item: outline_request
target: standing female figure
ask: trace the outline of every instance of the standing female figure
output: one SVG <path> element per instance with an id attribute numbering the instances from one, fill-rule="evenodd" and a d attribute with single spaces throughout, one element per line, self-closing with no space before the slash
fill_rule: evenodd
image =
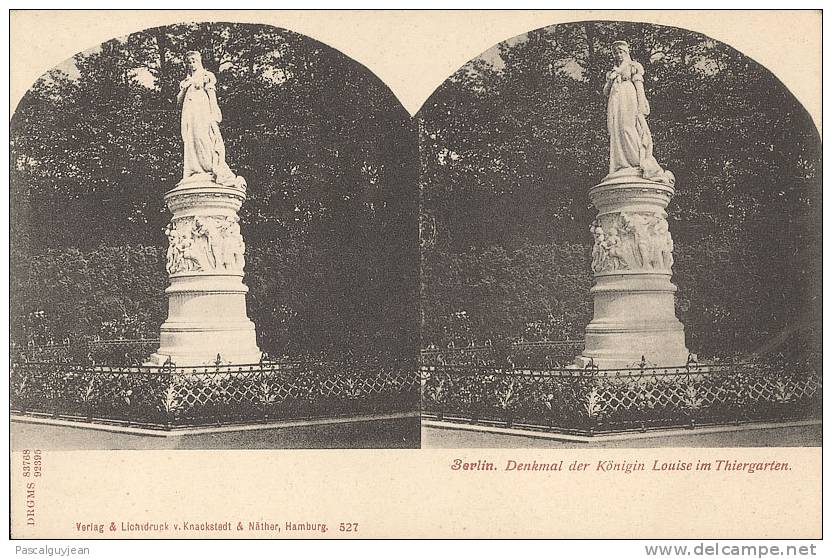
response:
<path id="1" fill-rule="evenodd" d="M 200 52 L 191 51 L 186 54 L 188 76 L 181 81 L 177 101 L 181 106 L 181 133 L 184 147 L 183 180 L 198 175 L 209 175 L 212 180 L 220 185 L 241 188 L 245 188 L 245 181 L 241 177 L 237 177 L 225 162 L 225 147 L 219 128 L 222 116 L 216 97 L 216 78 L 213 73 L 203 68 Z"/>
<path id="2" fill-rule="evenodd" d="M 644 91 L 644 70 L 642 65 L 630 58 L 629 45 L 623 41 L 615 41 L 612 46 L 616 66 L 607 73 L 604 94 L 608 97 L 607 114 L 607 123 L 610 140 L 610 175 L 629 169 L 640 169 L 642 178 L 672 185 L 675 181 L 671 172 L 663 170 L 653 156 L 653 147 L 652 136 L 645 117 L 651 112 Z"/>

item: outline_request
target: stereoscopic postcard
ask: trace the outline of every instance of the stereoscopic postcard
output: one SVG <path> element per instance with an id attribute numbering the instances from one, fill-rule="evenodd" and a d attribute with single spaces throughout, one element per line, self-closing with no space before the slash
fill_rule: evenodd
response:
<path id="1" fill-rule="evenodd" d="M 9 353 L 11 538 L 19 539 L 716 538 L 820 539 L 822 415 L 821 11 L 49 11 L 11 11 L 9 205 L 10 325 Z"/>

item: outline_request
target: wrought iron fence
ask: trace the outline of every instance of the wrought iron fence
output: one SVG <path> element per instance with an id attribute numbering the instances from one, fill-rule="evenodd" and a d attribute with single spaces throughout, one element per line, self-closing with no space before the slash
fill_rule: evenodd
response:
<path id="1" fill-rule="evenodd" d="M 300 419 L 419 410 L 418 373 L 409 363 L 313 362 L 269 362 L 247 365 L 211 365 L 195 367 L 102 366 L 52 361 L 19 361 L 12 362 L 10 378 L 11 411 L 90 421 L 121 422 L 158 428 L 265 421 L 276 419 Z"/>
<path id="2" fill-rule="evenodd" d="M 740 363 L 703 366 L 694 364 L 686 367 L 609 370 L 557 368 L 543 370 L 525 369 L 500 369 L 489 367 L 422 366 L 422 396 L 423 416 L 454 421 L 515 426 L 531 429 L 588 434 L 668 427 L 821 417 L 821 376 L 814 367 L 779 363 Z"/>

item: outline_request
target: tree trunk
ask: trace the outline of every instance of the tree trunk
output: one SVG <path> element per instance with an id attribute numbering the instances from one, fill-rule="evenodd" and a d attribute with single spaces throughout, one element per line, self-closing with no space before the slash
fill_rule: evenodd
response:
<path id="1" fill-rule="evenodd" d="M 588 76 L 588 80 L 591 90 L 595 91 L 601 89 L 600 80 L 600 76 L 593 71 L 595 64 L 597 55 L 595 46 L 596 40 L 596 35 L 594 26 L 590 23 L 584 23 L 582 27 L 583 27 L 587 45 L 586 66 Z"/>
<path id="2" fill-rule="evenodd" d="M 157 46 L 159 61 L 159 71 L 157 77 L 158 84 L 160 89 L 160 97 L 163 104 L 172 103 L 173 95 L 171 88 L 171 84 L 175 82 L 170 75 L 170 65 L 168 59 L 168 39 L 163 28 L 159 27 L 155 29 L 155 39 Z"/>

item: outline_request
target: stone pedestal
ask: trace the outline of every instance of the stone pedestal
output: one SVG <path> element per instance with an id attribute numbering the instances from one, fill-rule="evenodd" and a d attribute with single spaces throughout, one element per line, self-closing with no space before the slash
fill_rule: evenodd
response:
<path id="1" fill-rule="evenodd" d="M 169 360 L 178 367 L 215 363 L 218 355 L 223 364 L 251 364 L 259 362 L 261 354 L 256 342 L 255 326 L 247 316 L 245 299 L 248 289 L 243 283 L 245 246 L 240 233 L 238 211 L 246 198 L 244 189 L 217 185 L 209 176 L 198 176 L 184 180 L 165 195 L 165 202 L 173 216 L 166 230 L 169 242 L 167 254 L 167 268 L 171 284 L 165 291 L 168 297 L 168 318 L 161 327 L 159 350 L 150 357 L 148 364 L 161 365 Z"/>
<path id="2" fill-rule="evenodd" d="M 673 242 L 667 225 L 665 210 L 674 193 L 673 186 L 646 180 L 636 175 L 608 179 L 590 190 L 590 199 L 599 212 L 591 230 L 595 238 L 592 254 L 592 266 L 595 282 L 591 292 L 594 303 L 594 318 L 586 328 L 584 353 L 576 359 L 575 365 L 582 368 L 591 363 L 602 369 L 632 367 L 644 361 L 651 366 L 678 366 L 686 364 L 689 353 L 685 345 L 684 326 L 675 316 L 674 301 L 676 287 L 671 283 Z"/>

